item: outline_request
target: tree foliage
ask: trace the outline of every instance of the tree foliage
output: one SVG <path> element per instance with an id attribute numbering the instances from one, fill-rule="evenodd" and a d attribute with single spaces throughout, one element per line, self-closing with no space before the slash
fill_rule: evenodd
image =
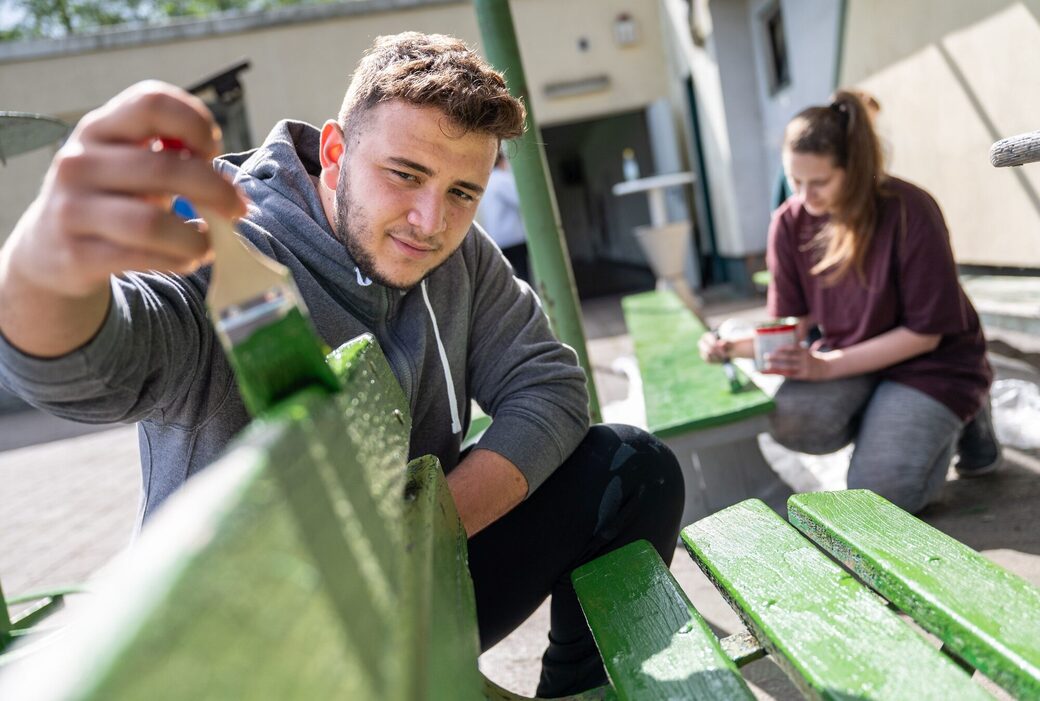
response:
<path id="1" fill-rule="evenodd" d="M 71 36 L 107 26 L 125 24 L 154 24 L 177 18 L 201 17 L 220 12 L 263 10 L 287 5 L 308 4 L 328 0 L 0 0 L 0 6 L 6 6 L 9 16 L 20 15 L 22 19 L 11 27 L 0 27 L 0 41 Z"/>

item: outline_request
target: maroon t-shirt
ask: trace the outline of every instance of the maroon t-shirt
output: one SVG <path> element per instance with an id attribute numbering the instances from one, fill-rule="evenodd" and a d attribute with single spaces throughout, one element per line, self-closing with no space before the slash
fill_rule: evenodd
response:
<path id="1" fill-rule="evenodd" d="M 821 326 L 824 344 L 835 349 L 848 347 L 901 326 L 921 334 L 938 334 L 943 337 L 936 349 L 880 371 L 878 376 L 916 388 L 943 403 L 963 420 L 972 418 L 984 402 L 993 375 L 985 355 L 986 347 L 978 316 L 959 283 L 946 225 L 938 204 L 927 192 L 903 180 L 888 178 L 880 205 L 877 229 L 865 260 L 863 282 L 853 269 L 834 285 L 826 286 L 824 277 L 809 272 L 822 253 L 808 244 L 828 220 L 808 213 L 797 198 L 791 198 L 775 212 L 769 231 L 767 261 L 772 278 L 768 292 L 768 311 L 774 316 L 808 316 Z"/>

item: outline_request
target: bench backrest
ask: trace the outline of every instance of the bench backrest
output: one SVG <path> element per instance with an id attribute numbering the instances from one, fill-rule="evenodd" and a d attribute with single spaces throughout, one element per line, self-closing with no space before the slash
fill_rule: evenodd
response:
<path id="1" fill-rule="evenodd" d="M 20 665 L 11 681 L 19 698 L 102 699 L 350 698 L 367 699 L 482 698 L 483 683 L 475 662 L 479 653 L 472 588 L 465 561 L 466 541 L 436 459 L 425 458 L 406 467 L 410 422 L 406 400 L 376 344 L 364 336 L 330 356 L 330 362 L 343 381 L 344 391 L 333 396 L 317 390 L 301 392 L 252 425 L 223 458 L 192 480 L 157 513 L 126 562 L 114 572 L 91 607 L 91 618 L 73 626 L 69 636 Z"/>

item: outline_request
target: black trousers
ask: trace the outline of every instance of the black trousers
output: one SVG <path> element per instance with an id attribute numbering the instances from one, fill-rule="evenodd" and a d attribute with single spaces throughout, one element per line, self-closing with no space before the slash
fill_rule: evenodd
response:
<path id="1" fill-rule="evenodd" d="M 606 683 L 604 670 L 569 576 L 577 567 L 630 542 L 646 538 L 669 564 L 676 545 L 684 499 L 683 474 L 669 448 L 645 431 L 625 425 L 595 425 L 571 456 L 525 502 L 469 540 L 470 571 L 474 582 L 482 651 L 492 647 L 516 628 L 551 594 L 551 618 L 548 647 L 544 655 L 538 696 L 548 698 L 582 691 Z"/>

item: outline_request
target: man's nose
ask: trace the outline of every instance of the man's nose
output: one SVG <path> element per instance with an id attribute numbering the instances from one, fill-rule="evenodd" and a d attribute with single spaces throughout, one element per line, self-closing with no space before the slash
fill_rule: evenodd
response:
<path id="1" fill-rule="evenodd" d="M 438 193 L 431 191 L 420 191 L 413 202 L 407 218 L 408 223 L 419 231 L 423 236 L 430 236 L 442 232 L 446 227 L 446 205 Z"/>

